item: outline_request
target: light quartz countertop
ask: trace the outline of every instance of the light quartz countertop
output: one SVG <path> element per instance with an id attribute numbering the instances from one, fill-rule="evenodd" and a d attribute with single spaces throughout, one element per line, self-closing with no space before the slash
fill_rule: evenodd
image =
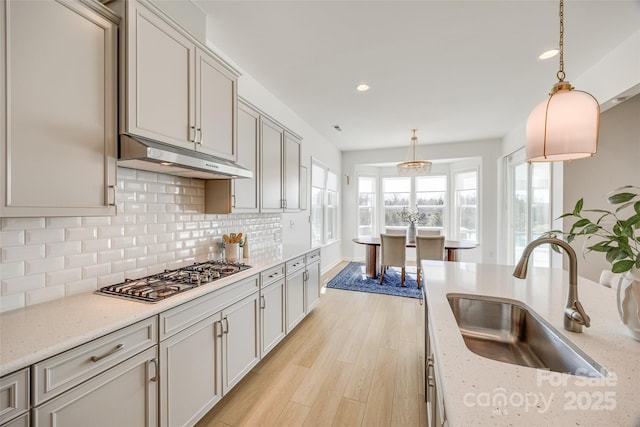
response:
<path id="1" fill-rule="evenodd" d="M 198 297 L 234 284 L 236 282 L 311 251 L 311 249 L 296 247 L 283 250 L 279 249 L 264 257 L 243 259 L 251 268 L 237 273 L 233 275 L 173 296 L 157 303 L 149 303 L 90 293 L 80 294 L 51 301 L 0 314 L 0 377 L 124 327 L 157 314 Z"/>
<path id="2" fill-rule="evenodd" d="M 563 313 L 568 291 L 568 273 L 559 269 L 530 268 L 527 279 L 517 279 L 512 276 L 513 266 L 425 261 L 423 267 L 426 284 L 426 298 L 440 380 L 439 391 L 444 398 L 444 406 L 449 426 L 640 426 L 640 343 L 629 336 L 618 315 L 615 291 L 583 278 L 579 278 L 578 293 L 585 310 L 591 318 L 591 327 L 583 329 L 583 333 L 574 333 L 563 330 Z M 549 322 L 556 330 L 611 373 L 606 379 L 595 379 L 557 373 L 494 361 L 475 354 L 466 347 L 447 299 L 449 293 L 484 295 L 520 301 Z"/>

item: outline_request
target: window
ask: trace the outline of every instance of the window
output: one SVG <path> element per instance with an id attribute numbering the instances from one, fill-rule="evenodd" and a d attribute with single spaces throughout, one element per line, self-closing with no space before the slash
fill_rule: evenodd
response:
<path id="1" fill-rule="evenodd" d="M 376 178 L 361 176 L 358 179 L 358 236 L 372 236 L 375 234 L 376 204 Z"/>
<path id="2" fill-rule="evenodd" d="M 312 166 L 311 209 L 311 243 L 313 248 L 338 239 L 338 217 L 339 203 L 338 182 L 336 174 L 318 162 L 313 161 Z"/>
<path id="3" fill-rule="evenodd" d="M 455 191 L 455 220 L 456 228 L 454 233 L 457 240 L 478 241 L 478 187 L 477 170 L 472 171 L 468 171 L 456 173 L 454 179 Z"/>
<path id="4" fill-rule="evenodd" d="M 511 223 L 508 239 L 509 245 L 508 263 L 515 263 L 520 257 L 527 243 L 539 237 L 545 232 L 552 229 L 551 197 L 552 179 L 552 172 L 551 163 L 542 162 L 529 164 L 525 161 L 524 150 L 507 157 L 508 185 L 509 190 L 508 199 L 509 218 Z M 533 251 L 533 265 L 539 267 L 551 267 L 551 247 L 547 245 L 541 245 Z"/>
<path id="5" fill-rule="evenodd" d="M 389 227 L 399 226 L 403 227 L 407 225 L 400 218 L 399 212 L 404 208 L 410 208 L 411 190 L 411 177 L 388 177 L 383 179 L 384 222 L 384 226 Z"/>
<path id="6" fill-rule="evenodd" d="M 416 204 L 418 211 L 425 213 L 426 219 L 418 224 L 431 228 L 437 228 L 441 229 L 444 227 L 445 207 L 445 202 L 447 195 L 447 177 L 444 175 L 437 176 L 416 177 Z"/>

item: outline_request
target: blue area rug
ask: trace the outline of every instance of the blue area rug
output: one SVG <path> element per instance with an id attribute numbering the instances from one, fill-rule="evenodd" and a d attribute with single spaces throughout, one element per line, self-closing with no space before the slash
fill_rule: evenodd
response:
<path id="1" fill-rule="evenodd" d="M 346 267 L 327 283 L 326 287 L 345 290 L 383 294 L 421 299 L 422 297 L 422 290 L 417 288 L 415 273 L 410 274 L 406 271 L 405 280 L 405 287 L 401 287 L 401 269 L 389 268 L 385 274 L 383 283 L 380 285 L 379 278 L 373 279 L 366 277 L 365 270 L 365 265 L 362 263 L 350 262 Z"/>

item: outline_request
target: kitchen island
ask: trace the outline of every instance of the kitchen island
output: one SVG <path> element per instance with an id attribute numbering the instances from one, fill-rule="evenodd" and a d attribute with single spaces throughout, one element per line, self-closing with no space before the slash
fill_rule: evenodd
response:
<path id="1" fill-rule="evenodd" d="M 578 293 L 585 310 L 591 317 L 591 327 L 583 329 L 583 333 L 574 333 L 563 330 L 564 307 L 568 290 L 568 273 L 559 269 L 532 268 L 525 280 L 512 277 L 513 266 L 431 261 L 424 261 L 425 292 L 431 350 L 435 363 L 432 378 L 426 381 L 437 387 L 438 401 L 435 406 L 438 416 L 452 426 L 486 425 L 631 426 L 640 426 L 640 343 L 630 337 L 618 316 L 615 291 L 583 278 L 579 278 Z M 505 363 L 489 359 L 473 353 L 466 346 L 447 298 L 448 293 L 490 296 L 520 301 L 551 324 L 557 331 L 607 370 L 609 374 L 603 378 L 587 378 Z"/>

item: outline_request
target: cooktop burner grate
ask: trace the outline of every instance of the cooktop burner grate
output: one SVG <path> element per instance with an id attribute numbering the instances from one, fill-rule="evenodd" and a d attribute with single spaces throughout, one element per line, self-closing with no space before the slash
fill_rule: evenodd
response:
<path id="1" fill-rule="evenodd" d="M 164 272 L 138 279 L 128 279 L 121 283 L 102 287 L 97 293 L 149 302 L 157 302 L 177 294 L 231 275 L 252 267 L 242 263 L 219 261 L 209 261 L 198 263 L 185 267 L 173 270 L 165 270 Z"/>

